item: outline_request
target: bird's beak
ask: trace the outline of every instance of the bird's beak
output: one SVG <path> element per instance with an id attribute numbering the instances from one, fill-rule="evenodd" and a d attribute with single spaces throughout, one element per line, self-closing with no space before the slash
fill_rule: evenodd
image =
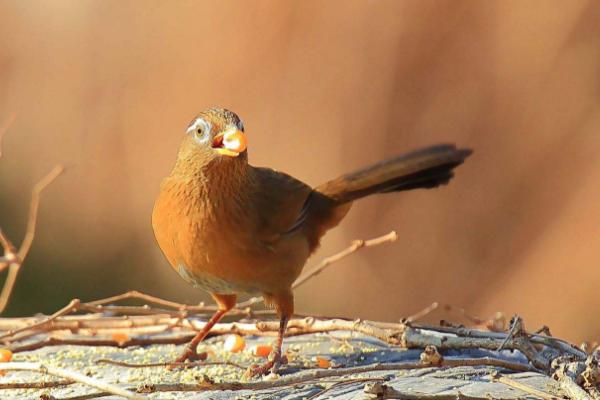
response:
<path id="1" fill-rule="evenodd" d="M 218 154 L 234 157 L 237 157 L 241 153 L 245 151 L 247 147 L 247 140 L 245 134 L 236 128 L 231 127 L 221 132 L 214 137 L 212 146 Z"/>

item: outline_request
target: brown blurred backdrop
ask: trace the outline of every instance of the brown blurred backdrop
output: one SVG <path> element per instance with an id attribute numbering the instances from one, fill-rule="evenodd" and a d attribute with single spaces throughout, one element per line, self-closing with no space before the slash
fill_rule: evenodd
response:
<path id="1" fill-rule="evenodd" d="M 0 122 L 16 111 L 19 117 L 5 137 L 0 168 L 0 224 L 17 243 L 23 235 L 31 185 L 56 163 L 66 163 L 70 170 L 44 193 L 36 241 L 22 272 L 7 316 L 54 311 L 72 298 L 93 299 L 133 289 L 192 303 L 209 298 L 193 289 L 171 271 L 154 242 L 149 217 L 161 178 L 168 174 L 187 123 L 202 108 L 219 105 L 235 110 L 244 120 L 250 140 L 250 162 L 282 169 L 312 184 L 409 149 L 438 142 L 453 142 L 476 149 L 450 186 L 437 190 L 373 197 L 356 204 L 344 224 L 327 236 L 313 262 L 346 246 L 353 238 L 370 238 L 397 229 L 400 241 L 359 253 L 297 290 L 298 313 L 395 320 L 436 301 L 468 309 L 471 313 L 486 317 L 497 311 L 521 314 L 531 330 L 547 323 L 554 333 L 575 340 L 599 339 L 600 227 L 600 4 L 596 1 L 250 1 L 0 1 Z M 447 317 L 438 311 L 431 319 Z"/>

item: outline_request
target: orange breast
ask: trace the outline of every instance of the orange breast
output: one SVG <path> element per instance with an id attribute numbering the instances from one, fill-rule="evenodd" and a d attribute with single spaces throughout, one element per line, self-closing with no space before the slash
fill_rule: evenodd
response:
<path id="1" fill-rule="evenodd" d="M 271 243 L 262 243 L 256 232 L 256 210 L 252 210 L 251 201 L 244 199 L 244 207 L 228 203 L 236 199 L 225 198 L 215 201 L 184 182 L 171 182 L 167 180 L 162 186 L 153 211 L 152 224 L 158 244 L 173 268 L 189 283 L 210 292 L 223 294 L 238 293 L 272 293 L 289 288 L 300 272 L 309 254 L 308 242 L 300 231 L 290 235 L 283 236 Z"/>

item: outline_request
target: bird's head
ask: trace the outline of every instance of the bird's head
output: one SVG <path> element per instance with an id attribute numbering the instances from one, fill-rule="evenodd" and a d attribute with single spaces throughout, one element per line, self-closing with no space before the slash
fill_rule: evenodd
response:
<path id="1" fill-rule="evenodd" d="M 220 108 L 212 108 L 203 111 L 194 118 L 187 127 L 186 134 L 179 152 L 179 161 L 192 162 L 199 165 L 206 165 L 216 160 L 234 163 L 247 163 L 247 141 L 242 121 L 236 114 L 228 110 Z"/>

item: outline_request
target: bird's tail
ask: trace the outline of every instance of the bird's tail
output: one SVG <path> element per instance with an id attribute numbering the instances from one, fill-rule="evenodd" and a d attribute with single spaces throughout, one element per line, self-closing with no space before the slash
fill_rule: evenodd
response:
<path id="1" fill-rule="evenodd" d="M 473 152 L 469 149 L 458 149 L 453 145 L 444 144 L 425 148 L 390 159 L 342 176 L 319 186 L 315 190 L 339 204 L 347 203 L 372 194 L 409 190 L 423 188 L 433 188 L 448 183 L 453 176 L 453 169 L 461 163 Z"/>

